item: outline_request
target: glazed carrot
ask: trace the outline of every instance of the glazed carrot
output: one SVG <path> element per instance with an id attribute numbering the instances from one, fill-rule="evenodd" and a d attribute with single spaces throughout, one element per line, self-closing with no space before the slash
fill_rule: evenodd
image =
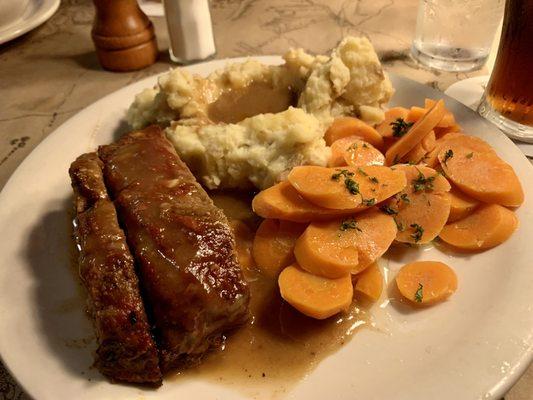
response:
<path id="1" fill-rule="evenodd" d="M 494 247 L 502 243 L 508 239 L 516 229 L 518 225 L 518 220 L 514 212 L 506 208 L 496 204 L 485 204 L 479 206 L 473 213 L 462 219 L 445 226 L 440 233 L 439 237 L 445 242 L 459 249 L 472 250 L 482 250 Z"/>
<path id="2" fill-rule="evenodd" d="M 409 109 L 406 119 L 406 121 L 411 122 L 416 122 L 419 120 L 427 113 L 428 109 L 414 106 Z"/>
<path id="3" fill-rule="evenodd" d="M 333 278 L 342 276 L 347 273 L 357 274 L 369 266 L 385 253 L 396 236 L 397 230 L 396 225 L 392 217 L 374 208 L 348 218 L 335 219 L 327 222 L 315 222 L 311 224 L 297 241 L 294 251 L 297 262 L 303 269 L 318 275 Z"/>
<path id="4" fill-rule="evenodd" d="M 383 154 L 369 143 L 360 140 L 355 142 L 349 147 L 344 151 L 343 156 L 345 162 L 348 166 L 357 167 L 377 165 L 383 166 L 385 158 Z"/>
<path id="5" fill-rule="evenodd" d="M 355 117 L 340 117 L 335 119 L 331 126 L 329 127 L 324 136 L 327 145 L 330 146 L 337 140 L 349 136 L 357 136 L 363 140 L 371 144 L 377 148 L 381 148 L 383 144 L 383 139 L 379 133 L 374 128 Z"/>
<path id="6" fill-rule="evenodd" d="M 348 167 L 342 168 L 329 168 L 314 166 L 300 166 L 295 168 L 288 174 L 288 180 L 297 191 L 307 200 L 319 206 L 331 209 L 360 211 L 382 201 L 403 189 L 406 183 L 403 173 L 383 166 Z"/>
<path id="7" fill-rule="evenodd" d="M 358 136 L 349 136 L 351 137 L 342 138 L 334 142 L 331 146 L 332 155 L 328 164 L 330 167 L 347 166 L 383 165 L 384 161 L 384 157 L 382 153 L 369 143 L 362 141 Z"/>
<path id="8" fill-rule="evenodd" d="M 334 220 L 326 222 L 314 222 L 310 224 L 301 236 L 297 239 L 294 249 L 294 254 L 300 267 L 312 274 L 328 278 L 339 278 L 356 271 L 359 264 L 357 245 L 351 240 L 351 235 L 345 234 L 342 227 L 342 220 Z"/>
<path id="9" fill-rule="evenodd" d="M 453 138 L 460 136 L 464 136 L 464 134 L 459 132 L 451 132 L 444 135 L 436 140 L 434 149 L 429 152 L 425 157 L 423 161 L 428 167 L 435 168 L 439 165 L 438 158 L 438 154 L 447 141 Z"/>
<path id="10" fill-rule="evenodd" d="M 451 189 L 447 179 L 433 169 L 423 166 L 417 166 L 400 164 L 393 167 L 404 172 L 407 180 L 407 185 L 404 190 L 385 202 L 382 210 L 393 216 L 398 226 L 396 241 L 415 244 L 422 244 L 430 242 L 438 235 L 448 219 L 450 208 L 450 198 L 447 192 Z"/>
<path id="11" fill-rule="evenodd" d="M 281 297 L 288 303 L 303 314 L 316 319 L 325 319 L 349 308 L 353 295 L 353 289 L 350 274 L 338 279 L 329 279 L 313 275 L 300 269 L 296 263 L 283 270 L 279 276 L 278 281 Z"/>
<path id="12" fill-rule="evenodd" d="M 393 123 L 398 122 L 398 119 L 406 120 L 409 110 L 403 107 L 393 107 L 385 112 L 385 118 L 383 122 L 376 126 L 376 129 L 381 136 L 385 138 L 393 137 Z"/>
<path id="13" fill-rule="evenodd" d="M 440 150 L 438 156 L 441 167 L 446 175 L 461 191 L 478 200 L 488 203 L 494 203 L 514 207 L 521 205 L 524 200 L 524 193 L 520 182 L 512 167 L 499 158 L 492 148 L 485 142 L 478 138 L 464 135 L 450 139 Z"/>
<path id="14" fill-rule="evenodd" d="M 450 208 L 450 212 L 447 223 L 451 223 L 461 219 L 471 214 L 476 208 L 480 202 L 466 195 L 456 188 L 452 186 L 450 192 L 450 197 L 451 203 Z"/>
<path id="15" fill-rule="evenodd" d="M 436 145 L 436 138 L 433 129 L 429 134 L 424 137 L 421 142 L 416 145 L 413 149 L 402 158 L 401 162 L 404 163 L 418 164 L 424 162 L 426 155 L 434 149 Z"/>
<path id="16" fill-rule="evenodd" d="M 282 221 L 271 219 L 265 219 L 260 225 L 253 240 L 252 254 L 256 264 L 265 275 L 269 276 L 276 277 L 282 269 L 294 262 L 294 256 L 293 252 L 295 243 L 298 237 L 302 234 L 307 225 L 288 221 Z"/>
<path id="17" fill-rule="evenodd" d="M 456 124 L 454 116 L 450 111 L 446 109 L 446 111 L 443 117 L 436 127 L 441 128 L 446 128 L 454 126 Z M 426 97 L 425 102 L 425 109 L 429 109 L 435 105 L 436 101 L 432 99 L 427 99 Z"/>
<path id="18" fill-rule="evenodd" d="M 289 182 L 284 181 L 258 193 L 254 198 L 252 202 L 252 207 L 255 213 L 264 218 L 278 219 L 296 222 L 309 222 L 315 220 L 326 219 L 343 215 L 349 215 L 354 212 L 351 210 L 338 210 L 328 209 L 317 206 L 303 198 L 292 186 Z"/>
<path id="19" fill-rule="evenodd" d="M 387 150 L 385 157 L 387 166 L 394 164 L 403 157 L 417 145 L 438 123 L 442 118 L 444 114 L 444 102 L 440 99 L 432 108 L 409 129 L 407 133 L 403 136 Z"/>
<path id="20" fill-rule="evenodd" d="M 357 280 L 354 288 L 355 292 L 361 293 L 371 300 L 373 301 L 377 301 L 381 295 L 383 288 L 383 277 L 381 271 L 378 266 L 377 263 L 373 263 L 367 268 L 363 271 L 357 276 Z"/>
<path id="21" fill-rule="evenodd" d="M 240 220 L 230 219 L 229 224 L 235 237 L 237 258 L 241 266 L 244 270 L 248 270 L 252 268 L 254 264 L 253 259 L 251 253 L 252 242 L 253 238 L 253 234 L 249 227 Z"/>
<path id="22" fill-rule="evenodd" d="M 397 274 L 396 281 L 397 286 L 401 294 L 413 305 L 430 305 L 443 300 L 447 298 L 457 290 L 457 277 L 454 271 L 444 263 L 436 261 L 419 261 L 404 265 Z"/>
<path id="23" fill-rule="evenodd" d="M 346 166 L 347 164 L 344 158 L 344 153 L 356 142 L 361 139 L 357 136 L 349 136 L 337 140 L 331 144 L 331 156 L 328 162 L 328 167 L 335 167 Z"/>

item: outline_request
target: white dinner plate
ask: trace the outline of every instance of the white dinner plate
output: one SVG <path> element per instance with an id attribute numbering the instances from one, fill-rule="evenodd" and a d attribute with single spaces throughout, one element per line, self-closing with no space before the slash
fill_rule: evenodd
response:
<path id="1" fill-rule="evenodd" d="M 45 22 L 53 15 L 60 5 L 60 0 L 0 0 L 0 44 L 7 42 L 35 28 Z"/>
<path id="2" fill-rule="evenodd" d="M 422 105 L 425 97 L 442 98 L 468 133 L 483 138 L 515 169 L 525 190 L 525 203 L 516 211 L 520 221 L 519 230 L 503 245 L 478 254 L 464 255 L 444 253 L 432 247 L 408 249 L 380 262 L 393 276 L 402 264 L 414 259 L 441 260 L 453 267 L 459 278 L 459 289 L 448 301 L 430 308 L 414 311 L 386 304 L 386 292 L 372 310 L 378 329 L 362 329 L 340 350 L 325 359 L 301 381 L 287 388 L 277 388 L 277 398 L 306 399 L 424 399 L 497 399 L 505 393 L 527 367 L 532 358 L 533 302 L 533 168 L 512 142 L 492 125 L 464 106 L 440 92 L 402 77 L 392 75 L 396 93 L 390 105 Z M 95 370 L 90 368 L 94 346 L 90 322 L 84 314 L 84 308 L 72 262 L 70 229 L 71 189 L 67 171 L 70 163 L 80 154 L 112 141 L 127 129 L 123 117 L 135 94 L 157 82 L 154 76 L 124 88 L 103 98 L 71 118 L 48 137 L 26 158 L 13 175 L 0 195 L 0 353 L 7 367 L 28 393 L 38 400 L 175 399 L 238 399 L 251 398 L 245 388 L 204 380 L 186 373 L 176 381 L 167 381 L 157 390 L 109 383 Z M 227 60 L 217 60 L 188 67 L 193 73 L 206 74 L 224 65 Z M 266 63 L 281 63 L 280 57 L 256 57 Z M 271 398 L 272 394 L 258 390 L 255 398 Z"/>

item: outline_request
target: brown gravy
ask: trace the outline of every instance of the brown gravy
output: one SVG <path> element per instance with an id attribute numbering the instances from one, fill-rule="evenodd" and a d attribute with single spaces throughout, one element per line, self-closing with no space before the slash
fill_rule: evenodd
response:
<path id="1" fill-rule="evenodd" d="M 359 327 L 370 323 L 369 315 L 353 303 L 349 312 L 321 321 L 303 316 L 280 298 L 277 281 L 261 274 L 254 266 L 245 271 L 252 295 L 250 309 L 252 317 L 247 325 L 230 334 L 225 343 L 223 351 L 213 352 L 198 366 L 184 372 L 180 376 L 209 380 L 233 387 L 248 397 L 271 398 L 284 393 L 318 365 L 320 361 L 337 350 L 350 340 Z M 251 216 L 249 195 L 237 194 L 211 194 L 214 202 L 225 211 L 229 218 L 236 215 Z M 249 237 L 237 237 L 239 245 L 251 248 L 253 233 L 251 228 Z M 255 223 L 246 217 L 241 220 L 249 226 Z M 233 195 L 234 201 L 229 201 Z"/>
<path id="2" fill-rule="evenodd" d="M 235 123 L 252 116 L 264 113 L 277 113 L 285 110 L 290 106 L 295 104 L 294 94 L 289 87 L 273 88 L 265 83 L 255 82 L 241 89 L 231 89 L 225 92 L 214 102 L 208 105 L 208 116 L 210 120 L 216 123 Z"/>

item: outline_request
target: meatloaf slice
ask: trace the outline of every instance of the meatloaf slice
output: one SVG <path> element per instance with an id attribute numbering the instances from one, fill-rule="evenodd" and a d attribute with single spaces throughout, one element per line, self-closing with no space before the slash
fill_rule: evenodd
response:
<path id="1" fill-rule="evenodd" d="M 115 207 L 108 197 L 103 178 L 102 163 L 94 152 L 81 156 L 73 162 L 69 170 L 75 195 L 76 212 L 75 231 L 79 252 L 79 274 L 88 294 L 88 309 L 94 323 L 98 345 L 95 364 L 102 373 L 113 380 L 140 383 L 149 383 L 160 384 L 162 377 L 159 367 L 158 352 L 152 336 L 139 290 L 138 278 L 135 273 L 133 259 L 127 246 L 125 236 L 118 224 Z"/>
<path id="2" fill-rule="evenodd" d="M 155 325 L 161 360 L 161 369 L 165 371 L 197 361 L 224 332 L 246 321 L 248 317 L 249 292 L 236 258 L 234 239 L 223 212 L 215 206 L 184 163 L 180 160 L 173 147 L 159 127 L 152 126 L 140 131 L 134 131 L 124 136 L 116 143 L 100 147 L 99 154 L 104 163 L 104 173 L 107 186 L 114 199 L 120 219 L 127 233 L 128 242 L 137 261 L 142 288 Z"/>

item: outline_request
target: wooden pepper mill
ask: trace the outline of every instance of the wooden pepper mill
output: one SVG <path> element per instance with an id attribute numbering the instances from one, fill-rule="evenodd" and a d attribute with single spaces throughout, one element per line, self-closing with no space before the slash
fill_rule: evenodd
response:
<path id="1" fill-rule="evenodd" d="M 96 13 L 92 31 L 92 37 L 99 61 L 103 68 L 113 71 L 125 72 L 141 69 L 153 64 L 156 60 L 158 52 L 156 39 L 152 22 L 148 18 L 139 7 L 136 0 L 93 0 L 96 9 Z"/>

